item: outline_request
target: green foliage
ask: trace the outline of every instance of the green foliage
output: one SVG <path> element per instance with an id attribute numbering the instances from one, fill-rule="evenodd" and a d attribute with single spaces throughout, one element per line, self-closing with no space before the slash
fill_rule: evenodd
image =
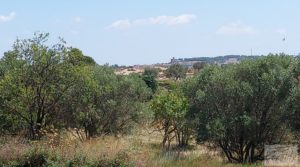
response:
<path id="1" fill-rule="evenodd" d="M 299 82 L 296 87 L 292 90 L 291 96 L 288 102 L 288 109 L 289 112 L 284 119 L 289 121 L 289 124 L 295 132 L 299 135 L 300 123 L 299 118 L 300 120 L 300 113 L 299 109 L 300 105 L 300 87 Z"/>
<path id="2" fill-rule="evenodd" d="M 158 82 L 158 86 L 167 90 L 173 90 L 178 89 L 178 83 L 175 82 L 177 81 L 166 79 L 168 80 L 159 80 Z"/>
<path id="3" fill-rule="evenodd" d="M 285 115 L 284 116 L 284 121 L 288 123 L 289 127 L 291 127 L 292 131 L 295 132 L 296 136 L 300 137 L 300 130 L 299 132 L 300 126 L 300 121 L 299 123 L 300 115 L 300 72 L 300 61 L 299 56 L 293 64 L 292 62 L 292 66 L 291 68 L 293 72 L 294 80 L 295 85 L 291 91 L 291 94 L 288 100 L 287 105 L 287 109 L 288 113 Z M 298 142 L 299 144 L 299 139 Z"/>
<path id="4" fill-rule="evenodd" d="M 142 78 L 145 82 L 150 89 L 151 87 L 152 92 L 154 93 L 157 89 L 158 85 L 156 79 L 158 75 L 158 70 L 154 68 L 145 68 L 144 72 L 142 76 Z"/>
<path id="5" fill-rule="evenodd" d="M 204 67 L 203 63 L 194 64 L 194 69 L 198 71 L 195 77 L 185 79 L 187 69 L 178 64 L 171 65 L 165 72 L 166 76 L 174 80 L 156 81 L 158 70 L 154 69 L 145 69 L 143 75 L 133 74 L 126 76 L 115 75 L 113 67 L 97 65 L 92 58 L 84 55 L 80 49 L 66 47 L 65 42 L 61 41 L 51 46 L 46 45 L 50 34 L 36 34 L 32 39 L 18 40 L 14 43 L 12 50 L 5 53 L 0 62 L 0 134 L 17 134 L 24 131 L 29 139 L 41 139 L 44 129 L 53 128 L 63 129 L 73 128 L 79 133 L 82 129 L 86 134 L 81 139 L 99 136 L 126 134 L 138 123 L 142 124 L 150 109 L 154 112 L 153 124 L 159 131 L 163 131 L 164 135 L 162 143 L 163 147 L 168 148 L 175 138 L 179 146 L 186 146 L 191 136 L 196 136 L 198 143 L 207 142 L 222 149 L 229 162 L 250 163 L 263 159 L 264 144 L 288 143 L 292 140 L 282 137 L 291 132 L 299 137 L 300 99 L 300 59 L 284 55 L 271 55 L 253 60 L 243 61 L 239 64 L 227 65 L 222 67 L 213 65 Z M 55 158 L 40 150 L 34 150 L 18 161 L 10 162 L 9 166 L 57 166 L 58 164 Z M 100 161 L 90 161 L 83 154 L 68 161 L 67 166 L 129 166 L 127 154 L 120 154 L 114 159 L 104 159 Z"/>
<path id="6" fill-rule="evenodd" d="M 132 167 L 135 165 L 134 164 L 130 162 L 128 153 L 123 152 L 119 152 L 116 156 L 110 157 L 104 157 L 100 159 L 94 159 L 90 158 L 85 155 L 81 154 L 75 155 L 77 156 L 72 157 L 66 161 L 64 161 L 61 159 L 57 159 L 53 153 L 54 152 L 47 152 L 47 150 L 43 150 L 35 148 L 29 150 L 26 154 L 12 161 L 5 162 L 0 160 L 0 166 L 19 167 L 59 167 L 83 167 L 81 166 L 88 167 Z"/>
<path id="7" fill-rule="evenodd" d="M 285 105 L 293 87 L 293 75 L 289 65 L 294 59 L 288 56 L 271 56 L 253 61 L 245 61 L 237 65 L 228 66 L 223 68 L 214 66 L 205 68 L 195 80 L 189 83 L 198 88 L 191 91 L 187 91 L 193 111 L 198 117 L 199 121 L 198 126 L 198 142 L 208 141 L 222 148 L 225 154 L 230 162 L 253 162 L 263 158 L 263 150 L 264 144 L 272 144 L 281 142 L 281 137 L 285 132 L 286 126 L 282 120 L 282 116 L 286 114 Z"/>
<path id="8" fill-rule="evenodd" d="M 93 59 L 84 55 L 79 49 L 66 47 L 63 41 L 50 47 L 46 45 L 49 34 L 36 34 L 32 39 L 20 40 L 16 41 L 11 51 L 7 52 L 0 62 L 0 102 L 1 106 L 0 111 L 0 132 L 5 133 L 17 133 L 24 129 L 28 131 L 27 136 L 32 139 L 39 139 L 42 135 L 41 130 L 47 127 L 84 129 L 87 137 L 92 137 L 98 135 L 102 135 L 123 133 L 127 133 L 135 123 L 142 120 L 144 108 L 151 93 L 144 81 L 138 75 L 122 76 L 117 76 L 111 67 L 96 65 Z"/>
<path id="9" fill-rule="evenodd" d="M 151 108 L 152 108 L 154 112 L 155 118 L 159 120 L 162 119 L 162 120 L 169 119 L 178 119 L 184 117 L 185 114 L 187 109 L 187 105 L 186 100 L 185 98 L 180 96 L 178 93 L 161 90 L 155 97 L 152 102 L 151 104 Z"/>
<path id="10" fill-rule="evenodd" d="M 172 64 L 165 72 L 166 77 L 171 78 L 175 80 L 177 80 L 182 79 L 186 77 L 187 68 L 186 68 L 179 64 Z"/>
<path id="11" fill-rule="evenodd" d="M 184 126 L 186 111 L 187 113 L 188 106 L 187 99 L 184 97 L 182 95 L 179 91 L 175 91 L 171 92 L 163 90 L 159 90 L 161 91 L 155 96 L 151 102 L 150 106 L 151 108 L 154 113 L 154 123 L 158 130 L 163 130 L 164 134 L 163 142 L 162 143 L 163 147 L 165 147 L 169 148 L 171 142 L 173 138 L 176 138 L 179 146 L 184 146 L 188 144 L 189 136 L 189 134 L 183 133 L 186 131 L 186 127 Z M 168 145 L 166 145 L 167 143 L 168 141 Z"/>
<path id="12" fill-rule="evenodd" d="M 193 68 L 195 72 L 199 72 L 200 70 L 204 68 L 205 64 L 204 62 L 198 62 L 193 64 Z"/>
<path id="13" fill-rule="evenodd" d="M 107 66 L 97 66 L 93 67 L 86 67 L 81 69 L 78 73 L 78 80 L 75 86 L 70 90 L 69 95 L 64 104 L 65 106 L 65 110 L 73 115 L 69 120 L 69 126 L 70 124 L 79 129 L 84 128 L 86 133 L 86 137 L 93 137 L 99 135 L 126 133 L 131 129 L 135 122 L 141 121 L 144 114 L 143 111 L 145 107 L 144 103 L 148 100 L 151 93 L 146 84 L 140 78 L 138 75 L 120 76 L 115 75 L 112 69 Z"/>
<path id="14" fill-rule="evenodd" d="M 100 160 L 97 164 L 97 167 L 133 167 L 134 165 L 129 162 L 129 158 L 128 154 L 124 152 L 122 152 L 118 153 L 113 159 L 104 159 Z"/>
<path id="15" fill-rule="evenodd" d="M 159 70 L 155 68 L 145 68 L 143 74 L 145 76 L 150 76 L 154 78 L 158 78 L 157 77 L 159 73 Z"/>
<path id="16" fill-rule="evenodd" d="M 63 42 L 57 44 L 50 47 L 44 45 L 48 38 L 48 34 L 36 34 L 33 39 L 21 40 L 17 40 L 13 46 L 13 50 L 6 53 L 2 60 L 3 77 L 0 83 L 1 97 L 3 105 L 3 111 L 9 115 L 11 114 L 22 120 L 15 123 L 20 123 L 27 122 L 28 132 L 29 138 L 35 138 L 39 137 L 39 131 L 44 126 L 47 121 L 56 110 L 57 103 L 61 100 L 65 93 L 73 84 L 73 79 L 72 74 L 74 70 L 69 65 L 63 61 L 67 56 L 67 48 L 65 47 Z M 22 125 L 16 124 L 17 128 Z"/>
<path id="17" fill-rule="evenodd" d="M 67 62 L 72 64 L 73 65 L 89 65 L 93 66 L 97 64 L 96 63 L 93 59 L 93 58 L 86 56 L 82 53 L 82 51 L 76 48 L 71 48 L 69 52 L 68 51 L 68 56 L 66 60 Z"/>

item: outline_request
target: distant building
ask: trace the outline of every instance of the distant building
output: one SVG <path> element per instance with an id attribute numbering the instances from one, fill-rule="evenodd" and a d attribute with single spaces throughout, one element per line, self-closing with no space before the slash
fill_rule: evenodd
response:
<path id="1" fill-rule="evenodd" d="M 194 66 L 192 65 L 198 62 L 204 62 L 202 61 L 192 60 L 178 59 L 177 59 L 173 57 L 170 62 L 169 64 L 171 65 L 174 64 L 179 64 L 187 68 L 191 68 Z"/>
<path id="2" fill-rule="evenodd" d="M 179 64 L 189 68 L 192 68 L 193 64 L 197 63 L 198 62 L 202 62 L 206 64 L 216 64 L 220 65 L 233 64 L 239 63 L 240 61 L 247 60 L 254 60 L 261 57 L 262 56 L 258 56 L 236 55 L 224 55 L 226 56 L 208 57 L 202 57 L 184 58 L 179 58 L 177 59 L 173 57 L 170 62 L 170 63 L 167 64 L 167 66 L 174 64 Z"/>

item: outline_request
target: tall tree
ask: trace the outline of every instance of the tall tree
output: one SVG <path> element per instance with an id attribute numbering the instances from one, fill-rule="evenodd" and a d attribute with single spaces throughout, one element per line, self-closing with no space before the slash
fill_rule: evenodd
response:
<path id="1" fill-rule="evenodd" d="M 299 57 L 292 63 L 291 67 L 293 76 L 294 76 L 294 83 L 295 85 L 291 91 L 291 94 L 287 103 L 287 107 L 288 113 L 285 115 L 284 120 L 284 121 L 288 123 L 288 124 L 292 129 L 292 131 L 296 134 L 294 135 L 298 138 L 298 142 L 299 144 L 300 132 L 300 120 L 299 122 L 300 116 L 300 92 L 300 59 Z"/>
<path id="2" fill-rule="evenodd" d="M 282 121 L 282 117 L 286 114 L 285 104 L 293 87 L 293 76 L 289 67 L 293 59 L 287 56 L 267 56 L 269 57 L 259 59 L 255 61 L 246 61 L 236 65 L 232 65 L 224 68 L 212 66 L 204 69 L 196 80 L 198 90 L 195 91 L 190 99 L 195 100 L 194 107 L 196 109 L 199 121 L 198 128 L 198 142 L 208 141 L 221 148 L 230 162 L 253 162 L 263 159 L 264 145 L 267 144 L 281 143 L 286 130 L 286 124 Z"/>
<path id="3" fill-rule="evenodd" d="M 7 69 L 3 74 L 3 78 L 0 82 L 1 98 L 3 101 L 3 110 L 7 111 L 9 114 L 14 115 L 27 124 L 28 130 L 28 134 L 31 139 L 35 139 L 40 137 L 40 131 L 47 123 L 50 116 L 58 110 L 57 105 L 66 93 L 74 84 L 72 76 L 73 72 L 73 68 L 69 64 L 64 62 L 67 57 L 67 49 L 65 46 L 63 41 L 55 45 L 48 47 L 45 43 L 48 39 L 49 34 L 36 34 L 32 39 L 18 40 L 15 42 L 11 51 L 7 52 L 2 60 Z"/>

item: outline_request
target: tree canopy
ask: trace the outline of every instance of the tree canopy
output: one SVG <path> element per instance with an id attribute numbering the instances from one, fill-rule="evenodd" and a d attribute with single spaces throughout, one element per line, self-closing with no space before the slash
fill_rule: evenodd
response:
<path id="1" fill-rule="evenodd" d="M 45 45 L 50 34 L 36 34 L 32 39 L 17 40 L 14 45 L 12 50 L 7 52 L 0 62 L 0 70 L 1 75 L 0 82 L 1 98 L 0 120 L 1 132 L 17 132 L 23 129 L 27 129 L 27 136 L 32 139 L 39 139 L 42 135 L 42 129 L 52 126 L 59 128 L 71 128 L 84 129 L 87 138 L 99 135 L 126 133 L 132 126 L 134 122 L 138 122 L 141 118 L 143 114 L 143 108 L 144 102 L 148 100 L 151 93 L 143 80 L 138 75 L 122 76 L 117 76 L 110 67 L 97 65 L 93 59 L 83 54 L 79 49 L 67 47 L 63 40 L 52 46 Z"/>
<path id="2" fill-rule="evenodd" d="M 158 75 L 158 69 L 152 68 L 145 68 L 143 73 L 142 76 L 143 79 L 149 88 L 151 88 L 152 91 L 155 92 L 158 86 L 156 79 Z"/>
<path id="3" fill-rule="evenodd" d="M 286 124 L 282 121 L 282 117 L 286 114 L 285 104 L 289 98 L 294 82 L 293 75 L 289 66 L 293 59 L 292 57 L 284 56 L 269 56 L 255 61 L 246 61 L 236 65 L 229 66 L 224 68 L 213 66 L 204 69 L 198 77 L 191 83 L 198 88 L 190 93 L 190 98 L 194 111 L 198 116 L 199 120 L 197 132 L 197 138 L 198 142 L 210 141 L 222 149 L 230 162 L 254 162 L 263 158 L 264 144 L 270 144 L 281 143 L 285 132 Z"/>
<path id="4" fill-rule="evenodd" d="M 186 77 L 187 68 L 186 68 L 183 66 L 179 64 L 172 64 L 165 72 L 166 77 L 176 80 L 182 79 Z"/>

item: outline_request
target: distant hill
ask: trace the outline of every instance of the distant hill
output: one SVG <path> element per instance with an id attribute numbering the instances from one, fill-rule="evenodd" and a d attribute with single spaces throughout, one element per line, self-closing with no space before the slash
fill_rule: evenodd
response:
<path id="1" fill-rule="evenodd" d="M 239 62 L 243 60 L 247 60 L 251 59 L 253 60 L 258 58 L 262 56 L 256 56 L 258 55 L 253 56 L 241 55 L 224 55 L 226 56 L 209 57 L 200 57 L 188 58 L 184 58 L 174 59 L 174 57 L 171 61 L 171 63 L 174 62 L 200 62 L 211 63 L 226 64 L 228 61 L 233 59 Z"/>

